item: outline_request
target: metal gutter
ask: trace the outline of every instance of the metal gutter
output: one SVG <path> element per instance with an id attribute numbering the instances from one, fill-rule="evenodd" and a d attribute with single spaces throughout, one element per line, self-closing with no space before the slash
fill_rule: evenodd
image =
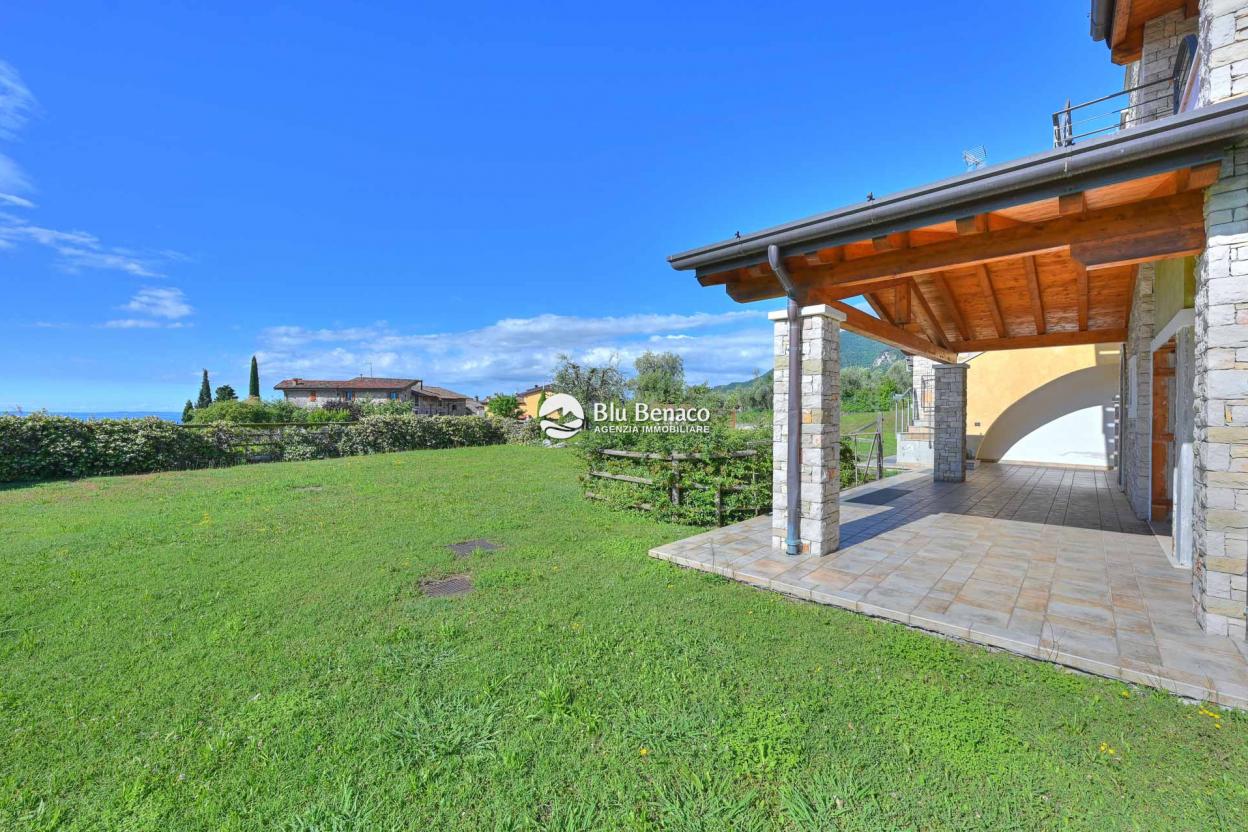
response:
<path id="1" fill-rule="evenodd" d="M 767 248 L 776 244 L 784 257 L 808 253 L 827 247 L 893 233 L 1221 159 L 1226 142 L 1248 134 L 1248 97 L 1241 97 L 1137 126 L 1113 135 L 1003 163 L 905 191 L 670 256 L 667 261 L 677 270 L 697 269 L 699 274 L 713 273 L 767 262 Z"/>
<path id="2" fill-rule="evenodd" d="M 1113 49 L 1110 42 L 1116 5 L 1115 0 L 1091 0 L 1090 19 L 1090 33 L 1093 41 L 1104 41 L 1107 47 Z"/>
<path id="3" fill-rule="evenodd" d="M 769 264 L 787 295 L 788 337 L 787 375 L 788 379 L 787 404 L 786 487 L 786 555 L 797 556 L 801 551 L 800 528 L 801 417 L 802 337 L 801 306 L 797 288 L 783 263 L 776 245 L 770 245 L 767 251 Z"/>

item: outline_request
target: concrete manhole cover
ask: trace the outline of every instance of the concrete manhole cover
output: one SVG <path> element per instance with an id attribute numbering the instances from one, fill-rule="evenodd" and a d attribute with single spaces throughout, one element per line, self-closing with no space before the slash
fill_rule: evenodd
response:
<path id="1" fill-rule="evenodd" d="M 447 578 L 422 582 L 421 587 L 422 591 L 426 597 L 458 597 L 470 593 L 473 589 L 471 578 L 467 575 L 454 575 Z"/>
<path id="2" fill-rule="evenodd" d="M 472 554 L 476 551 L 492 551 L 502 549 L 500 545 L 487 539 L 474 539 L 452 544 L 448 547 L 452 550 L 457 558 L 463 558 Z"/>

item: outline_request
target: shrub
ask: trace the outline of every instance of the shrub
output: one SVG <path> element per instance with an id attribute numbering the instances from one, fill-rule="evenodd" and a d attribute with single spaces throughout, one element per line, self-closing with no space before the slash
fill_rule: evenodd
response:
<path id="1" fill-rule="evenodd" d="M 228 464 L 230 456 L 227 446 L 218 442 L 214 436 L 187 430 L 175 424 L 152 417 L 141 419 L 83 421 L 66 417 L 33 414 L 25 417 L 0 416 L 0 482 L 65 478 L 100 475 L 141 473 Z"/>
<path id="2" fill-rule="evenodd" d="M 324 425 L 293 428 L 284 430 L 279 456 L 282 460 L 295 461 L 341 457 L 341 444 L 348 425 L 340 423 L 329 423 Z"/>
<path id="3" fill-rule="evenodd" d="M 308 421 L 308 411 L 282 399 L 266 401 L 248 399 L 246 400 L 223 400 L 214 402 L 208 406 L 196 409 L 193 413 L 192 424 L 198 425 L 216 423 L 253 424 Z"/>
<path id="4" fill-rule="evenodd" d="M 497 393 L 490 397 L 486 405 L 488 412 L 495 417 L 506 419 L 516 419 L 520 414 L 520 406 L 517 396 Z"/>
<path id="5" fill-rule="evenodd" d="M 342 455 L 350 455 L 495 444 L 502 444 L 507 439 L 502 427 L 496 420 L 472 416 L 403 416 L 380 415 L 366 417 L 346 427 L 339 447 Z"/>
<path id="6" fill-rule="evenodd" d="M 250 453 L 269 459 L 301 460 L 395 451 L 500 444 L 508 440 L 502 422 L 474 416 L 366 416 L 360 422 L 297 425 L 267 430 L 245 422 L 218 421 L 201 428 L 188 428 L 152 417 L 142 419 L 85 421 L 36 413 L 27 417 L 0 416 L 0 482 L 6 482 L 150 472 L 231 465 L 246 461 Z"/>
<path id="7" fill-rule="evenodd" d="M 712 422 L 709 433 L 648 433 L 584 431 L 572 443 L 584 459 L 587 470 L 582 480 L 585 491 L 617 508 L 642 511 L 658 519 L 701 525 L 735 521 L 769 510 L 771 499 L 771 433 L 769 427 L 755 430 L 734 430 L 723 420 Z M 656 455 L 661 458 L 638 459 L 601 454 L 604 448 Z M 590 471 L 648 479 L 650 484 L 622 481 L 590 475 Z M 672 462 L 673 453 L 702 457 Z M 679 503 L 672 500 L 673 487 L 679 490 Z"/>

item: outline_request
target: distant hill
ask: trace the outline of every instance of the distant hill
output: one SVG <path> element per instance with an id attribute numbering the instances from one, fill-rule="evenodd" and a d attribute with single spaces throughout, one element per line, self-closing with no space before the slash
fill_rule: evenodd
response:
<path id="1" fill-rule="evenodd" d="M 892 360 L 897 360 L 903 357 L 899 351 L 873 340 L 852 332 L 842 331 L 840 337 L 841 367 L 853 366 L 872 367 L 879 361 L 885 365 L 890 362 L 888 358 L 880 359 L 886 353 L 893 353 Z M 727 391 L 747 387 L 755 383 L 754 379 L 732 382 L 712 388 L 719 391 Z M 769 369 L 764 377 L 772 376 Z"/>

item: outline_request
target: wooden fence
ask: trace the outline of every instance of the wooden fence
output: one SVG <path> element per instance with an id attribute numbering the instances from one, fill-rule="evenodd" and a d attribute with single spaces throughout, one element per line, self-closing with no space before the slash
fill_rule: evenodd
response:
<path id="1" fill-rule="evenodd" d="M 688 491 L 713 492 L 715 523 L 722 526 L 726 514 L 741 511 L 741 506 L 734 509 L 725 505 L 725 495 L 748 492 L 758 484 L 758 470 L 751 470 L 749 484 L 727 484 L 718 482 L 712 485 L 691 480 L 686 476 L 692 466 L 712 464 L 728 460 L 750 459 L 759 456 L 759 451 L 751 449 L 719 454 L 682 453 L 678 452 L 664 453 L 643 452 L 601 448 L 595 452 L 599 457 L 630 460 L 643 464 L 647 463 L 663 465 L 669 474 L 663 478 L 616 473 L 591 467 L 587 474 L 588 478 L 650 487 L 663 486 L 670 505 L 679 508 L 685 503 Z M 751 507 L 755 514 L 770 510 L 770 495 L 765 505 Z M 654 504 L 639 501 L 634 506 L 646 511 L 654 511 Z M 587 490 L 585 495 L 591 499 L 605 499 L 603 495 Z"/>

